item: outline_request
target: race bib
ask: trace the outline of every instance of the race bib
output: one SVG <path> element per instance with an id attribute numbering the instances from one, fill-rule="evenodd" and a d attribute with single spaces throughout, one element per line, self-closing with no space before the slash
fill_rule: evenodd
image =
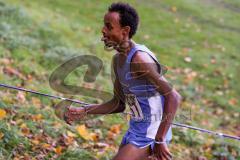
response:
<path id="1" fill-rule="evenodd" d="M 134 94 L 125 94 L 125 98 L 126 102 L 129 107 L 131 116 L 131 118 L 138 120 L 140 120 L 144 119 L 144 114 L 143 116 L 142 110 L 136 97 Z"/>

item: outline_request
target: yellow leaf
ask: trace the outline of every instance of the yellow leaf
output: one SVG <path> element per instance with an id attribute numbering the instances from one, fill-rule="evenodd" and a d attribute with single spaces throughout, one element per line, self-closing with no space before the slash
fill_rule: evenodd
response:
<path id="1" fill-rule="evenodd" d="M 121 131 L 122 125 L 120 124 L 115 124 L 117 125 L 113 125 L 110 129 L 110 131 L 114 133 L 115 134 L 119 134 Z"/>
<path id="2" fill-rule="evenodd" d="M 90 133 L 90 136 L 92 140 L 96 142 L 99 141 L 99 135 L 96 133 Z"/>
<path id="3" fill-rule="evenodd" d="M 22 123 L 20 126 L 20 128 L 26 128 L 27 127 L 25 123 Z"/>
<path id="4" fill-rule="evenodd" d="M 0 140 L 4 137 L 4 133 L 0 132 Z"/>
<path id="5" fill-rule="evenodd" d="M 146 40 L 147 40 L 151 37 L 147 34 L 142 37 Z"/>
<path id="6" fill-rule="evenodd" d="M 171 9 L 172 12 L 176 12 L 177 11 L 177 7 L 176 6 L 172 6 Z"/>
<path id="7" fill-rule="evenodd" d="M 36 114 L 38 115 L 33 115 L 32 118 L 34 121 L 38 121 L 42 120 L 42 116 L 43 118 L 42 114 Z"/>
<path id="8" fill-rule="evenodd" d="M 32 104 L 37 107 L 41 107 L 41 103 L 40 99 L 36 98 L 37 97 L 32 97 L 31 101 L 32 99 Z"/>
<path id="9" fill-rule="evenodd" d="M 46 143 L 42 144 L 42 147 L 45 149 L 50 149 L 51 147 L 51 145 Z"/>
<path id="10" fill-rule="evenodd" d="M 80 125 L 76 127 L 76 129 L 80 136 L 86 140 L 93 140 L 88 131 L 85 125 Z"/>
<path id="11" fill-rule="evenodd" d="M 6 117 L 6 111 L 4 109 L 0 109 L 0 119 L 2 119 Z"/>
<path id="12" fill-rule="evenodd" d="M 18 125 L 24 121 L 21 119 L 17 119 L 16 122 L 17 126 Z"/>
<path id="13" fill-rule="evenodd" d="M 55 153 L 60 154 L 62 153 L 62 149 L 64 149 L 60 146 L 58 146 L 58 147 L 54 149 Z"/>
<path id="14" fill-rule="evenodd" d="M 74 142 L 74 137 L 69 137 L 71 136 L 65 138 L 65 144 L 70 145 Z"/>
<path id="15" fill-rule="evenodd" d="M 23 135 L 29 135 L 30 134 L 30 130 L 25 123 L 24 123 L 20 125 L 21 131 Z"/>
<path id="16" fill-rule="evenodd" d="M 37 140 L 31 140 L 31 141 L 33 144 L 38 145 L 40 142 Z"/>

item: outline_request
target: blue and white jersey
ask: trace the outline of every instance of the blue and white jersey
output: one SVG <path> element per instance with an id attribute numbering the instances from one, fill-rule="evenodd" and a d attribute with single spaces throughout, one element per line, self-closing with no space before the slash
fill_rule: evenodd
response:
<path id="1" fill-rule="evenodd" d="M 130 72 L 130 63 L 136 51 L 140 51 L 144 52 L 150 56 L 160 68 L 160 64 L 155 56 L 146 46 L 142 45 L 136 44 L 130 51 L 127 56 L 126 60 L 123 65 L 120 66 L 117 62 L 117 73 L 125 96 L 125 100 L 128 107 L 132 116 L 129 123 L 129 132 L 135 133 L 137 135 L 147 137 L 154 140 L 161 122 L 164 108 L 164 96 L 160 95 L 155 86 L 145 79 L 137 79 L 133 77 Z M 166 136 L 166 140 L 169 141 L 172 139 L 172 130 L 171 125 Z"/>

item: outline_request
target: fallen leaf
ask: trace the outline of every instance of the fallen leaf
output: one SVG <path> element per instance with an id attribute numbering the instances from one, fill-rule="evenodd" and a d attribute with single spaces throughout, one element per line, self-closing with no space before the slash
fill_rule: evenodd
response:
<path id="1" fill-rule="evenodd" d="M 16 96 L 18 101 L 21 103 L 24 103 L 26 101 L 25 94 L 24 92 L 18 92 L 17 96 Z"/>
<path id="2" fill-rule="evenodd" d="M 80 136 L 86 140 L 93 140 L 89 132 L 84 124 L 83 125 L 77 126 L 76 129 Z"/>
<path id="3" fill-rule="evenodd" d="M 197 76 L 198 75 L 197 72 L 193 71 L 189 71 L 191 72 L 187 73 L 184 79 L 184 83 L 187 84 L 193 81 Z"/>
<path id="4" fill-rule="evenodd" d="M 32 97 L 31 100 L 33 105 L 37 107 L 41 107 L 41 103 L 40 99 L 36 98 L 37 97 Z"/>
<path id="5" fill-rule="evenodd" d="M 114 133 L 115 134 L 120 134 L 122 126 L 121 124 L 118 124 L 111 126 L 110 131 Z"/>
<path id="6" fill-rule="evenodd" d="M 22 125 L 21 123 L 20 129 L 21 127 L 21 131 L 24 136 L 26 136 L 30 134 L 30 130 L 24 122 Z"/>
<path id="7" fill-rule="evenodd" d="M 224 88 L 228 88 L 229 84 L 228 78 L 227 80 L 225 77 L 224 82 L 223 84 Z"/>
<path id="8" fill-rule="evenodd" d="M 151 37 L 147 34 L 142 37 L 146 40 L 147 40 Z"/>
<path id="9" fill-rule="evenodd" d="M 42 114 L 36 114 L 38 115 L 33 115 L 32 117 L 33 121 L 38 121 L 42 120 L 43 117 Z"/>
<path id="10" fill-rule="evenodd" d="M 53 125 L 55 128 L 59 128 L 62 127 L 62 124 L 58 122 L 54 122 Z"/>
<path id="11" fill-rule="evenodd" d="M 4 137 L 4 133 L 0 132 L 0 140 Z"/>
<path id="12" fill-rule="evenodd" d="M 58 155 L 62 154 L 63 147 L 59 146 L 56 148 L 54 148 L 55 153 L 59 154 Z"/>
<path id="13" fill-rule="evenodd" d="M 114 139 L 116 135 L 117 134 L 111 133 L 113 132 L 108 131 L 107 135 L 107 139 L 111 140 L 115 140 Z"/>
<path id="14" fill-rule="evenodd" d="M 4 109 L 0 109 L 0 120 L 6 117 L 6 111 Z"/>
<path id="15" fill-rule="evenodd" d="M 30 133 L 30 129 L 26 127 L 24 128 L 21 129 L 21 130 L 24 136 L 25 135 L 29 135 Z"/>
<path id="16" fill-rule="evenodd" d="M 26 80 L 26 79 L 23 75 L 22 73 L 21 73 L 17 70 L 9 66 L 5 67 L 4 66 L 3 71 L 4 73 L 10 76 L 13 76 L 14 75 L 20 78 L 21 79 Z"/>
<path id="17" fill-rule="evenodd" d="M 42 148 L 49 150 L 51 150 L 52 146 L 50 144 L 44 143 L 40 146 L 42 146 Z"/>
<path id="18" fill-rule="evenodd" d="M 211 60 L 211 64 L 216 64 L 216 58 L 212 57 Z"/>
<path id="19" fill-rule="evenodd" d="M 232 115 L 236 118 L 238 118 L 240 114 L 237 112 L 236 112 Z"/>
<path id="20" fill-rule="evenodd" d="M 18 125 L 24 121 L 21 119 L 17 119 L 16 122 L 17 126 Z"/>
<path id="21" fill-rule="evenodd" d="M 87 27 L 83 30 L 86 32 L 88 32 L 92 31 L 92 28 L 91 27 Z"/>
<path id="22" fill-rule="evenodd" d="M 192 58 L 190 57 L 186 57 L 185 56 L 184 61 L 190 63 L 192 60 Z"/>
<path id="23" fill-rule="evenodd" d="M 27 127 L 25 123 L 22 123 L 20 126 L 20 128 L 26 128 Z"/>
<path id="24" fill-rule="evenodd" d="M 26 153 L 24 153 L 24 160 L 32 160 L 30 156 Z"/>
<path id="25" fill-rule="evenodd" d="M 113 147 L 106 143 L 98 142 L 100 143 L 96 143 L 94 146 L 95 149 L 96 147 L 97 151 L 96 150 L 97 154 L 96 152 L 96 158 L 101 159 L 102 156 L 107 155 L 105 154 L 109 152 L 108 151 L 112 152 L 113 151 L 117 152 Z"/>
<path id="26" fill-rule="evenodd" d="M 12 63 L 12 60 L 8 58 L 1 58 L 0 60 L 0 64 L 8 65 Z"/>
<path id="27" fill-rule="evenodd" d="M 38 140 L 31 140 L 31 142 L 35 145 L 37 145 L 41 142 Z"/>
<path id="28" fill-rule="evenodd" d="M 231 105 L 236 105 L 237 103 L 237 99 L 233 98 L 231 99 L 227 102 Z"/>
<path id="29" fill-rule="evenodd" d="M 176 11 L 177 13 L 177 7 L 176 6 L 172 6 L 171 9 L 171 11 L 175 13 Z"/>
<path id="30" fill-rule="evenodd" d="M 217 115 L 221 115 L 223 112 L 224 111 L 220 108 L 217 108 L 215 112 L 213 112 Z"/>
<path id="31" fill-rule="evenodd" d="M 95 144 L 94 147 L 97 148 L 108 148 L 109 146 L 109 144 L 101 142 L 99 142 Z"/>
<path id="32" fill-rule="evenodd" d="M 28 74 L 27 76 L 27 80 L 30 81 L 34 80 L 33 79 L 32 75 Z"/>
<path id="33" fill-rule="evenodd" d="M 10 124 L 12 125 L 16 125 L 16 121 L 10 120 Z"/>
<path id="34" fill-rule="evenodd" d="M 99 135 L 96 133 L 90 133 L 90 136 L 92 140 L 96 142 L 99 141 Z"/>
<path id="35" fill-rule="evenodd" d="M 74 143 L 74 137 L 70 137 L 68 136 L 64 138 L 64 141 L 65 145 L 70 145 Z"/>

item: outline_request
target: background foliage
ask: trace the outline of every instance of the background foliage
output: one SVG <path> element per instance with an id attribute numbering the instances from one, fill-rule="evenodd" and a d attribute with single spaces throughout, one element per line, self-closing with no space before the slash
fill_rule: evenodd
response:
<path id="1" fill-rule="evenodd" d="M 146 1 L 140 0 L 136 1 L 130 0 L 130 4 L 134 5 L 140 14 L 141 22 L 138 32 L 134 39 L 138 43 L 145 44 L 155 53 L 161 63 L 169 68 L 166 77 L 183 96 L 184 100 L 178 111 L 175 121 L 233 135 L 240 136 L 240 110 L 239 106 L 240 92 L 239 77 L 240 45 L 240 1 L 236 0 L 229 1 L 225 0 L 178 0 L 160 1 L 156 0 Z M 67 83 L 101 89 L 112 93 L 112 83 L 110 78 L 111 68 L 111 60 L 113 53 L 104 51 L 101 41 L 101 28 L 103 24 L 103 16 L 112 1 L 62 0 L 22 1 L 16 0 L 0 1 L 0 82 L 43 92 L 67 97 L 72 96 L 58 93 L 49 87 L 48 79 L 53 70 L 66 60 L 77 55 L 91 54 L 101 58 L 104 63 L 104 67 L 94 83 L 87 83 L 83 81 L 84 68 L 79 68 L 68 76 Z M 0 159 L 99 159 L 106 160 L 111 158 L 116 152 L 122 136 L 127 129 L 126 118 L 119 114 L 103 116 L 98 116 L 80 123 L 73 127 L 69 127 L 55 116 L 53 108 L 59 101 L 52 100 L 34 95 L 0 88 Z M 240 159 L 240 142 L 211 136 L 190 130 L 179 128 L 173 128 L 174 139 L 170 148 L 176 159 Z M 74 98 L 93 103 L 100 103 L 100 101 L 93 98 L 75 94 Z"/>

